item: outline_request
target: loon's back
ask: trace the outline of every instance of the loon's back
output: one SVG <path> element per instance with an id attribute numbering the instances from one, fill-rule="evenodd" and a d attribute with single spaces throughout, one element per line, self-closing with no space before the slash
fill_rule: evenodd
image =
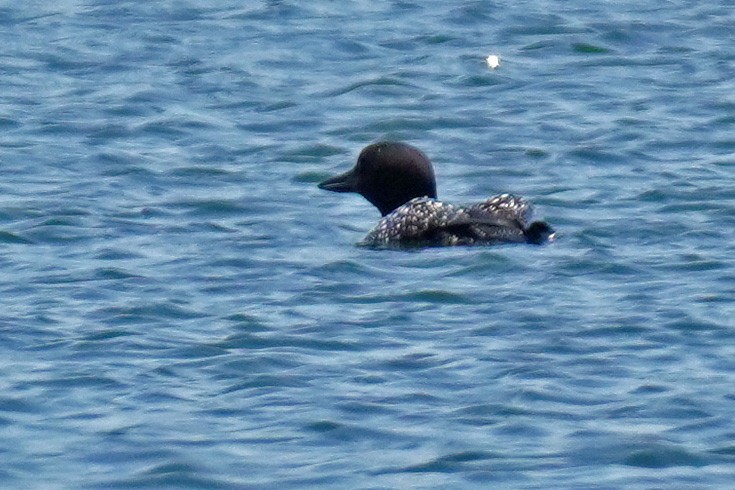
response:
<path id="1" fill-rule="evenodd" d="M 452 205 L 429 198 L 416 198 L 401 206 L 381 219 L 375 228 L 374 227 L 360 244 L 375 247 L 488 245 L 500 243 L 542 243 L 552 236 L 553 230 L 541 221 L 528 224 L 532 211 L 532 206 L 526 200 L 512 195 L 504 194 L 467 207 Z"/>

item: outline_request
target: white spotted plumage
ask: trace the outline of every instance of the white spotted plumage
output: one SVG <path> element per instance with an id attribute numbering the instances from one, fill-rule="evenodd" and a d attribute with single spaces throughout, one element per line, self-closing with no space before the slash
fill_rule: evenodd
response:
<path id="1" fill-rule="evenodd" d="M 382 218 L 360 243 L 370 246 L 397 246 L 410 244 L 425 245 L 454 245 L 465 244 L 524 241 L 523 228 L 530 218 L 532 211 L 531 205 L 524 199 L 508 194 L 503 194 L 470 206 L 457 206 L 425 197 L 413 199 Z M 454 232 L 452 228 L 460 225 L 473 229 L 471 234 Z M 490 223 L 497 222 L 505 224 L 502 226 L 495 226 Z"/>

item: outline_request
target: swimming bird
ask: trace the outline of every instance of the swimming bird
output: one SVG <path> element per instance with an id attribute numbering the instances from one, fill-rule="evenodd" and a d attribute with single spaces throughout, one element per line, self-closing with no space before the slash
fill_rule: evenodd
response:
<path id="1" fill-rule="evenodd" d="M 523 243 L 540 244 L 554 239 L 554 231 L 545 221 L 531 221 L 533 210 L 532 205 L 525 199 L 509 194 L 502 194 L 481 202 L 462 207 L 437 200 L 435 176 L 431 162 L 422 151 L 406 143 L 386 141 L 369 145 L 362 150 L 355 166 L 350 170 L 317 184 L 322 189 L 337 192 L 354 192 L 362 195 L 381 212 L 382 218 L 359 244 L 376 247 L 482 245 L 505 243 Z"/>

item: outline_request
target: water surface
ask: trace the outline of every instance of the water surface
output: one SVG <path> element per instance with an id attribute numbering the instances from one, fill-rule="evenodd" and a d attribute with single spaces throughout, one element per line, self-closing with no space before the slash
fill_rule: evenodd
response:
<path id="1" fill-rule="evenodd" d="M 0 319 L 0 484 L 6 488 L 269 488 L 503 488 L 729 488 L 735 476 L 735 322 L 735 46 L 735 13 L 728 2 L 475 2 L 294 2 L 123 2 L 71 1 L 5 3 L 0 9 Z M 319 191 L 315 183 L 352 165 L 362 146 L 381 139 L 401 139 L 422 148 L 435 162 L 440 198 L 461 204 L 502 192 L 522 193 L 559 232 L 561 239 L 551 245 L 379 252 L 354 246 L 380 217 L 362 198 Z M 483 62 L 492 52 L 502 59 L 496 71 Z"/>

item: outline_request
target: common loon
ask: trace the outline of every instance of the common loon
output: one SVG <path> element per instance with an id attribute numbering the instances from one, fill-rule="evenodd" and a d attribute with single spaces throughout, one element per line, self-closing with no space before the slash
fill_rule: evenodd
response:
<path id="1" fill-rule="evenodd" d="M 524 243 L 541 244 L 554 238 L 554 231 L 545 221 L 531 221 L 533 209 L 530 203 L 524 199 L 510 194 L 501 194 L 485 201 L 467 206 L 452 205 L 437 200 L 435 177 L 432 165 L 425 154 L 413 146 L 398 142 L 382 142 L 369 145 L 362 150 L 353 169 L 317 184 L 319 188 L 336 192 L 352 192 L 359 193 L 379 209 L 383 217 L 360 244 L 377 247 L 477 245 L 488 245 L 502 243 Z"/>

